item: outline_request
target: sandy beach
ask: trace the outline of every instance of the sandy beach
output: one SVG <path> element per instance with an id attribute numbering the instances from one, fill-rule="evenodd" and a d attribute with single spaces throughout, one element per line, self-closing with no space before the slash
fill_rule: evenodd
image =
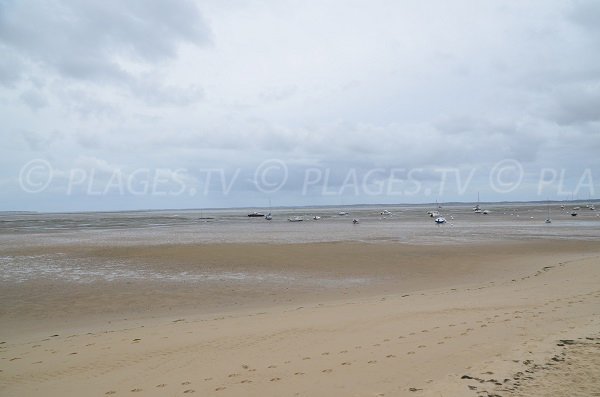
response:
<path id="1" fill-rule="evenodd" d="M 63 245 L 2 249 L 4 257 L 66 256 L 82 263 L 120 263 L 144 273 L 145 278 L 72 283 L 44 277 L 2 287 L 0 354 L 0 391 L 5 396 L 34 396 L 129 395 L 168 396 L 194 393 L 209 396 L 489 396 L 600 396 L 599 372 L 600 322 L 600 249 L 595 241 L 531 240 L 437 246 L 354 242 L 291 244 L 214 244 L 135 246 Z M 208 283 L 152 279 L 152 274 L 212 277 L 220 276 Z"/>

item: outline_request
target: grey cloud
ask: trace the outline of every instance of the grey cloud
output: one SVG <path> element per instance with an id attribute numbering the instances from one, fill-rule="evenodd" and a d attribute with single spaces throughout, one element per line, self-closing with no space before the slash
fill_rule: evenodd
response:
<path id="1" fill-rule="evenodd" d="M 5 46 L 0 44 L 0 52 L 2 55 L 0 58 L 0 84 L 6 87 L 14 87 L 16 82 L 21 78 L 23 67 L 23 62 L 16 56 L 12 50 Z"/>
<path id="2" fill-rule="evenodd" d="M 48 101 L 45 96 L 45 95 L 34 89 L 29 89 L 29 90 L 22 92 L 20 96 L 21 100 L 29 106 L 33 110 L 38 110 L 47 106 L 48 105 Z"/>
<path id="3" fill-rule="evenodd" d="M 577 24 L 584 28 L 599 32 L 600 34 L 600 25 L 598 22 L 600 19 L 600 2 L 593 0 L 574 1 L 570 14 L 570 19 Z"/>
<path id="4" fill-rule="evenodd" d="M 577 124 L 600 121 L 600 80 L 595 84 L 587 84 L 567 87 L 558 91 L 556 98 L 556 104 L 551 109 L 552 113 L 548 115 L 561 124 Z"/>
<path id="5" fill-rule="evenodd" d="M 295 95 L 298 90 L 296 86 L 292 85 L 288 85 L 290 86 L 273 87 L 264 91 L 260 94 L 260 99 L 266 102 L 276 102 L 285 100 Z"/>
<path id="6" fill-rule="evenodd" d="M 145 1 L 93 1 L 57 0 L 41 3 L 31 1 L 5 2 L 1 10 L 0 41 L 7 47 L 14 49 L 27 59 L 42 63 L 68 77 L 79 79 L 106 78 L 112 80 L 122 80 L 127 74 L 115 61 L 118 56 L 135 59 L 145 62 L 156 62 L 174 57 L 179 43 L 183 41 L 199 44 L 209 42 L 210 33 L 198 10 L 192 2 L 183 0 L 174 2 L 157 0 Z"/>
<path id="7" fill-rule="evenodd" d="M 20 134 L 23 138 L 31 150 L 39 151 L 42 150 L 47 150 L 49 146 L 62 139 L 64 134 L 57 130 L 53 130 L 49 132 L 43 132 L 27 130 L 21 130 Z"/>
<path id="8" fill-rule="evenodd" d="M 147 104 L 152 106 L 173 105 L 183 106 L 195 103 L 203 99 L 204 95 L 204 91 L 202 87 L 194 85 L 182 88 L 162 84 L 158 79 L 141 79 L 134 82 L 130 85 L 134 97 L 141 99 Z"/>

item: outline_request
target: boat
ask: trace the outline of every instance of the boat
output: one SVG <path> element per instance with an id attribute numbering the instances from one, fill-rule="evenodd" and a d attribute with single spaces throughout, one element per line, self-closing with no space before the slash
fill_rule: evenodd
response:
<path id="1" fill-rule="evenodd" d="M 445 218 L 441 216 L 435 218 L 435 223 L 439 225 L 444 224 L 447 222 Z"/>
<path id="2" fill-rule="evenodd" d="M 572 211 L 571 214 L 571 216 L 575 217 L 576 215 L 577 217 L 577 212 L 576 211 Z"/>
<path id="3" fill-rule="evenodd" d="M 545 221 L 546 224 L 550 224 L 551 223 L 550 214 L 550 206 L 548 203 L 547 210 L 547 217 Z"/>
<path id="4" fill-rule="evenodd" d="M 358 224 L 359 222 L 359 220 L 355 218 L 354 218 L 352 222 L 354 224 Z"/>
<path id="5" fill-rule="evenodd" d="M 343 211 L 341 211 L 339 212 L 338 213 L 339 216 L 344 216 L 348 215 L 348 212 Z"/>
<path id="6" fill-rule="evenodd" d="M 269 221 L 272 220 L 271 205 L 271 201 L 269 198 L 269 212 L 265 217 L 265 219 Z"/>
<path id="7" fill-rule="evenodd" d="M 478 213 L 478 214 L 482 213 L 482 211 L 479 202 L 480 202 L 480 198 L 479 193 L 478 191 L 478 198 L 477 203 L 473 208 L 474 213 Z"/>
<path id="8" fill-rule="evenodd" d="M 205 217 L 203 214 L 203 210 L 201 210 L 201 213 L 199 218 L 197 219 L 200 220 L 212 220 L 215 218 L 211 217 Z"/>
<path id="9" fill-rule="evenodd" d="M 315 216 L 314 215 L 313 220 L 319 220 L 322 218 L 319 216 Z"/>
<path id="10" fill-rule="evenodd" d="M 484 210 L 483 209 L 482 214 L 486 215 L 489 214 L 490 211 L 488 210 Z"/>
<path id="11" fill-rule="evenodd" d="M 288 221 L 291 222 L 300 222 L 304 220 L 304 218 L 300 216 L 294 216 L 296 217 L 292 217 L 288 218 Z"/>
<path id="12" fill-rule="evenodd" d="M 262 213 L 258 212 L 254 212 L 247 215 L 249 217 L 262 217 L 266 216 Z"/>
<path id="13" fill-rule="evenodd" d="M 386 216 L 391 215 L 393 214 L 389 211 L 387 210 L 383 210 L 385 211 L 381 211 L 380 214 L 381 215 Z"/>

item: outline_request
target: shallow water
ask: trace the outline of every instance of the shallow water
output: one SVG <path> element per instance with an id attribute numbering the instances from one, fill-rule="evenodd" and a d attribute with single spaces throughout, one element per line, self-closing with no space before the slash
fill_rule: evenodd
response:
<path id="1" fill-rule="evenodd" d="M 144 280 L 153 282 L 182 283 L 205 283 L 304 284 L 337 287 L 368 283 L 374 280 L 358 278 L 312 278 L 302 274 L 281 273 L 231 272 L 204 268 L 199 257 L 199 268 L 165 269 L 147 266 L 139 262 L 125 262 L 107 258 L 73 257 L 55 252 L 37 255 L 18 254 L 19 249 L 27 247 L 92 245 L 107 246 L 176 244 L 233 243 L 297 243 L 351 241 L 375 243 L 392 242 L 430 245 L 454 244 L 531 239 L 559 239 L 600 240 L 600 218 L 594 210 L 580 210 L 578 217 L 571 217 L 569 210 L 562 211 L 558 206 L 552 210 L 552 224 L 546 224 L 547 206 L 522 205 L 490 206 L 490 215 L 474 214 L 472 208 L 464 206 L 450 206 L 440 209 L 449 222 L 439 227 L 427 213 L 427 207 L 386 207 L 393 215 L 382 216 L 380 207 L 343 208 L 350 215 L 338 216 L 340 209 L 316 208 L 297 210 L 273 210 L 273 221 L 246 216 L 253 210 L 124 212 L 116 213 L 29 214 L 0 214 L 0 283 L 6 285 L 42 279 L 82 284 L 82 283 Z M 288 217 L 303 216 L 304 222 L 287 222 Z M 312 220 L 315 215 L 321 216 L 321 220 Z M 351 222 L 355 218 L 360 220 L 358 225 Z M 214 219 L 198 219 L 209 216 Z"/>
<path id="2" fill-rule="evenodd" d="M 468 206 L 447 206 L 440 210 L 449 223 L 438 227 L 426 213 L 431 207 L 384 207 L 394 215 L 380 216 L 383 207 L 342 208 L 350 214 L 342 217 L 336 214 L 343 209 L 309 208 L 298 210 L 273 210 L 273 220 L 268 221 L 263 218 L 251 218 L 246 215 L 254 210 L 162 211 L 103 213 L 40 214 L 0 214 L 0 244 L 5 247 L 18 247 L 49 244 L 77 244 L 110 245 L 192 243 L 297 243 L 342 241 L 385 242 L 389 241 L 419 244 L 440 244 L 520 239 L 529 238 L 600 239 L 600 211 L 591 211 L 582 207 L 577 217 L 572 217 L 569 210 L 561 210 L 558 205 L 551 209 L 552 224 L 544 224 L 548 207 L 536 205 L 514 204 L 490 206 L 490 215 L 475 214 Z M 288 222 L 288 217 L 303 216 L 304 222 Z M 359 224 L 352 224 L 354 217 L 360 220 Z M 312 220 L 315 215 L 321 216 L 321 220 Z M 215 219 L 199 219 L 208 216 Z"/>

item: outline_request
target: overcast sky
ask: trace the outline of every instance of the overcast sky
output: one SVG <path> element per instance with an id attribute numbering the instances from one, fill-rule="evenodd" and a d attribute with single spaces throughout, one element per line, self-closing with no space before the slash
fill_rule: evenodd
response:
<path id="1" fill-rule="evenodd" d="M 46 1 L 0 0 L 0 210 L 92 210 L 247 206 L 284 205 L 471 201 L 481 192 L 482 200 L 524 200 L 586 198 L 600 193 L 600 1 L 541 0 L 537 1 L 290 1 L 50 0 Z"/>

